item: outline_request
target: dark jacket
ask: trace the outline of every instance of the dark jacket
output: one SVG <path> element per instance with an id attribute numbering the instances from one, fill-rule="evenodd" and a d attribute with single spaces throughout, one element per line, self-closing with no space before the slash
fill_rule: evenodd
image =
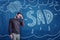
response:
<path id="1" fill-rule="evenodd" d="M 23 19 L 19 19 L 11 18 L 9 21 L 9 25 L 8 29 L 9 35 L 12 33 L 20 34 L 20 26 L 23 26 L 24 22 L 23 24 Z"/>

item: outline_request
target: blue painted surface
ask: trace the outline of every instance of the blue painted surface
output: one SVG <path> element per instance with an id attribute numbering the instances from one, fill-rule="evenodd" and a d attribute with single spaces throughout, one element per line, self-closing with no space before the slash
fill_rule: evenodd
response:
<path id="1" fill-rule="evenodd" d="M 24 26 L 23 27 L 20 27 L 20 32 L 21 32 L 21 40 L 60 40 L 60 0 L 26 0 L 24 1 L 24 0 L 4 0 L 2 1 L 2 0 L 0 0 L 0 40 L 10 40 L 9 36 L 8 36 L 8 25 L 9 25 L 9 19 L 12 18 L 16 15 L 17 12 L 21 12 L 24 18 Z M 39 12 L 40 15 L 41 15 L 41 13 L 42 13 L 43 16 L 40 16 L 40 17 L 44 18 L 44 19 L 40 19 L 40 21 L 38 21 L 38 18 L 39 16 L 37 17 L 37 15 L 38 13 L 37 12 L 39 9 L 41 12 Z M 45 19 L 51 17 L 50 20 L 52 21 L 48 24 L 47 21 L 49 22 L 49 20 Z M 46 13 L 48 13 L 50 16 L 48 17 L 45 16 Z M 49 10 L 45 13 L 44 10 Z M 50 15 L 50 12 L 52 13 L 52 15 Z M 40 22 L 41 20 L 44 20 L 42 22 Z M 51 16 L 53 15 L 53 18 Z M 45 22 L 45 23 L 42 23 L 42 22 Z M 38 24 L 38 23 L 41 23 L 41 24 Z M 31 12 L 29 13 L 30 10 Z M 30 25 L 29 23 L 31 23 Z M 6 36 L 4 36 L 5 34 Z M 50 11 L 50 12 L 47 12 Z M 48 1 L 50 1 L 48 2 Z M 57 5 L 57 4 L 59 4 Z M 32 11 L 33 11 L 33 12 Z M 29 15 L 28 15 L 29 14 Z M 28 15 L 28 16 L 27 15 Z M 52 19 L 52 20 L 51 19 Z M 34 22 L 33 22 L 34 21 Z M 29 24 L 29 25 L 28 24 Z"/>

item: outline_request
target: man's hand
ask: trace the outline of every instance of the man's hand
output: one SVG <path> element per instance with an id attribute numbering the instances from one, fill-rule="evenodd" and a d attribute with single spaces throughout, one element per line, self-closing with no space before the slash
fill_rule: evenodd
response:
<path id="1" fill-rule="evenodd" d="M 23 18 L 23 16 L 21 15 L 22 20 Z"/>
<path id="2" fill-rule="evenodd" d="M 11 34 L 10 33 L 10 38 L 13 39 L 13 35 Z"/>

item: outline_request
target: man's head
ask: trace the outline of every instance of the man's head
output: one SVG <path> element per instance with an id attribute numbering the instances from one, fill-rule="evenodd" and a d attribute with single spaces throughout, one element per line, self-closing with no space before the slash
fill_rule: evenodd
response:
<path id="1" fill-rule="evenodd" d="M 19 11 L 16 15 L 16 18 L 20 18 L 22 15 Z"/>

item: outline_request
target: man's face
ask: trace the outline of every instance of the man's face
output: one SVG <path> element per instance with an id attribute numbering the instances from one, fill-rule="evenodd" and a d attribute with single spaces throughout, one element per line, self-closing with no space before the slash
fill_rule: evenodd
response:
<path id="1" fill-rule="evenodd" d="M 17 14 L 17 18 L 20 18 L 21 16 L 21 14 Z"/>

